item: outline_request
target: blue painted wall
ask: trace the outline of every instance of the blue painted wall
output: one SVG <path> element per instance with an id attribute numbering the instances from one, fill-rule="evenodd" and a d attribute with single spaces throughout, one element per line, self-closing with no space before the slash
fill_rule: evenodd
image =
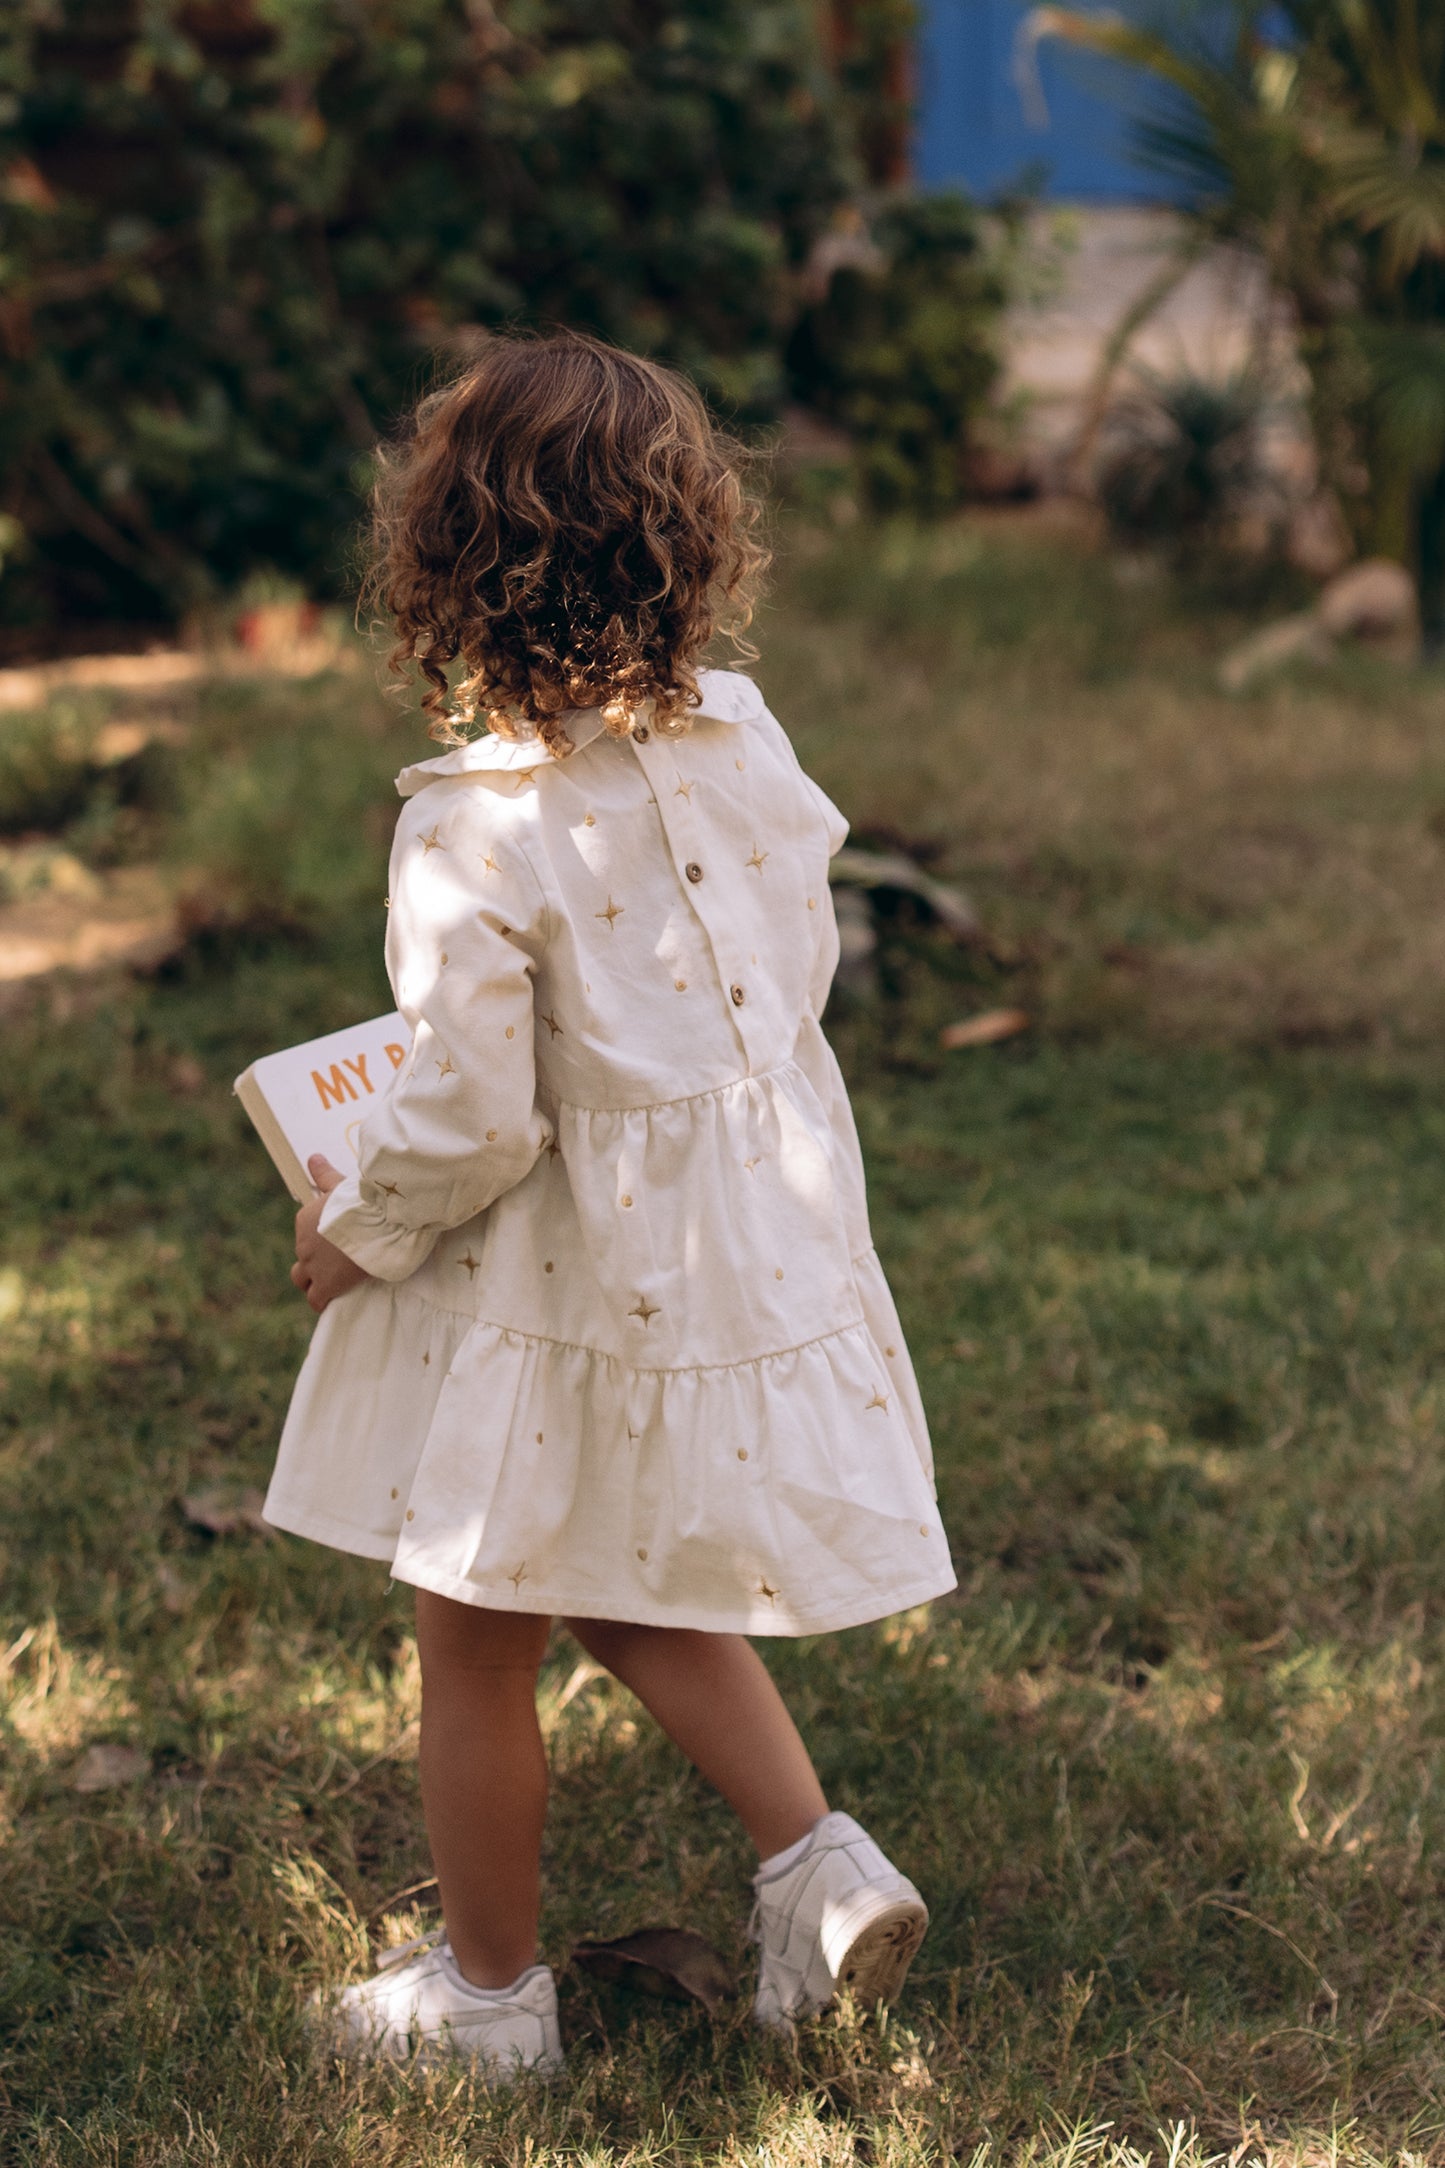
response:
<path id="1" fill-rule="evenodd" d="M 923 0 L 918 41 L 918 114 L 913 150 L 915 177 L 926 186 L 960 185 L 985 198 L 1010 185 L 1030 166 L 1046 169 L 1046 196 L 1056 200 L 1128 203 L 1168 201 L 1177 192 L 1166 179 L 1132 161 L 1128 149 L 1129 120 L 1146 112 L 1152 94 L 1140 73 L 1049 41 L 1037 50 L 1037 67 L 1048 115 L 1047 127 L 1032 126 L 1015 79 L 1017 32 L 1026 10 L 1024 0 Z M 1145 8 L 1112 2 L 1118 12 L 1146 14 Z M 1146 12 L 1157 23 L 1160 12 L 1156 1 Z"/>

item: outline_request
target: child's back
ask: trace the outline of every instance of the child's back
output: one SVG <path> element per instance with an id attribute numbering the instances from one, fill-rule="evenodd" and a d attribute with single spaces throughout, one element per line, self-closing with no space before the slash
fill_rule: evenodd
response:
<path id="1" fill-rule="evenodd" d="M 417 1031 L 411 1061 L 388 1102 L 366 1124 L 365 1176 L 333 1193 L 321 1228 L 378 1278 L 324 1316 L 289 1421 L 267 1511 L 279 1526 L 393 1560 L 399 1578 L 490 1607 L 577 1613 L 728 1631 L 800 1633 L 843 1627 L 935 1596 L 953 1582 L 933 1503 L 926 1431 L 898 1321 L 870 1243 L 858 1149 L 838 1068 L 817 1021 L 838 955 L 826 863 L 846 830 L 746 678 L 706 672 L 700 712 L 685 736 L 607 735 L 597 714 L 569 718 L 570 755 L 490 737 L 406 771 L 391 874 L 389 958 L 398 1002 Z"/>

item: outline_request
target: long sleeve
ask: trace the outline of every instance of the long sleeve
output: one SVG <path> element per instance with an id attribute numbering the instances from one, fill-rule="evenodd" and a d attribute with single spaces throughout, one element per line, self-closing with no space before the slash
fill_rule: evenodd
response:
<path id="1" fill-rule="evenodd" d="M 546 942 L 546 903 L 520 839 L 521 808 L 500 798 L 484 783 L 460 779 L 424 789 L 408 802 L 399 821 L 391 861 L 387 963 L 398 1007 L 414 1030 L 411 1054 L 385 1099 L 366 1118 L 358 1142 L 359 1173 L 331 1192 L 320 1220 L 321 1232 L 376 1278 L 404 1280 L 425 1261 L 441 1233 L 475 1216 L 528 1173 L 551 1133 L 535 1104 L 533 974 Z"/>

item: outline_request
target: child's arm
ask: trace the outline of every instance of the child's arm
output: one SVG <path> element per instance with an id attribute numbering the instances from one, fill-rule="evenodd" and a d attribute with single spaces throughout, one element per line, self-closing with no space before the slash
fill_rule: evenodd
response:
<path id="1" fill-rule="evenodd" d="M 549 1127 L 536 1110 L 532 976 L 545 944 L 547 908 L 519 836 L 526 805 L 500 798 L 485 785 L 425 788 L 403 809 L 392 854 L 387 961 L 398 1005 L 414 1030 L 411 1053 L 384 1100 L 366 1118 L 358 1141 L 359 1173 L 331 1191 L 319 1216 L 318 1233 L 370 1275 L 393 1281 L 406 1278 L 424 1262 L 442 1232 L 473 1217 L 528 1173 L 549 1138 Z"/>

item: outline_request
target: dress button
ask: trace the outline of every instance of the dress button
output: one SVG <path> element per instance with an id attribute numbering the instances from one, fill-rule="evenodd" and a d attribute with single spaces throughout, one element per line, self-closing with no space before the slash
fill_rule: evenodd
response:
<path id="1" fill-rule="evenodd" d="M 650 729 L 643 724 L 634 729 L 632 735 L 637 743 L 646 743 L 650 737 Z"/>
<path id="2" fill-rule="evenodd" d="M 703 878 L 703 870 L 697 862 L 687 862 L 685 869 L 686 876 L 691 883 L 698 884 Z"/>
<path id="3" fill-rule="evenodd" d="M 746 998 L 745 991 L 741 984 L 735 982 L 730 989 L 731 998 L 735 1006 L 742 1006 Z"/>

